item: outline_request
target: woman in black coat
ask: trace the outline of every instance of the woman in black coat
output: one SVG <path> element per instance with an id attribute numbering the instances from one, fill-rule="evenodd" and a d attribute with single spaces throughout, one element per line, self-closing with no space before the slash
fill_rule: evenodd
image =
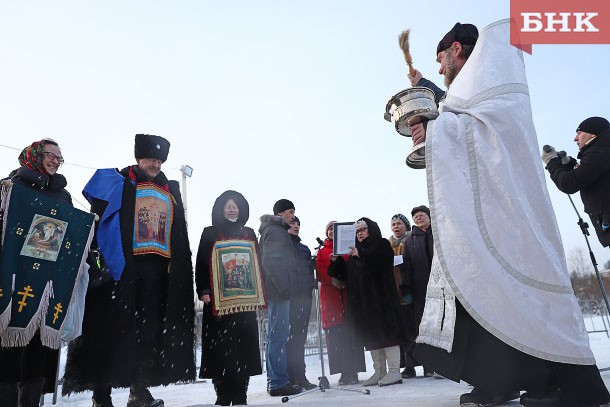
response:
<path id="1" fill-rule="evenodd" d="M 362 384 L 366 386 L 378 384 L 383 386 L 402 382 L 400 371 L 400 350 L 399 346 L 402 320 L 400 316 L 400 305 L 394 275 L 393 250 L 388 240 L 383 238 L 377 224 L 368 218 L 361 218 L 357 223 L 355 246 L 349 255 L 347 262 L 341 257 L 331 256 L 331 265 L 328 270 L 328 275 L 341 280 L 346 280 L 348 296 L 347 317 L 354 326 L 355 335 L 371 353 L 375 371 L 373 375 Z"/>
<path id="2" fill-rule="evenodd" d="M 217 395 L 216 405 L 245 405 L 247 400 L 247 389 L 250 376 L 262 374 L 259 345 L 259 337 L 256 311 L 235 312 L 220 316 L 214 315 L 211 302 L 217 294 L 211 282 L 212 274 L 210 259 L 215 242 L 232 239 L 249 240 L 256 242 L 256 236 L 252 229 L 244 226 L 249 217 L 249 205 L 243 195 L 235 191 L 226 191 L 216 199 L 212 212 L 212 226 L 206 227 L 203 231 L 197 255 L 196 268 L 196 283 L 198 296 L 205 304 L 203 313 L 202 334 L 202 357 L 199 378 L 212 378 Z M 255 248 L 258 252 L 258 243 Z"/>
<path id="3" fill-rule="evenodd" d="M 29 343 L 22 347 L 0 347 L 0 406 L 17 406 L 18 387 L 21 394 L 20 407 L 38 407 L 42 393 L 52 393 L 54 389 L 58 359 L 58 350 L 49 348 L 42 345 L 38 331 Z M 65 188 L 67 184 L 66 178 L 57 172 L 63 161 L 60 148 L 55 141 L 48 139 L 42 139 L 25 148 L 19 156 L 19 168 L 11 172 L 8 178 L 14 183 L 23 185 L 43 195 L 57 200 L 65 204 L 72 206 L 71 196 Z"/>

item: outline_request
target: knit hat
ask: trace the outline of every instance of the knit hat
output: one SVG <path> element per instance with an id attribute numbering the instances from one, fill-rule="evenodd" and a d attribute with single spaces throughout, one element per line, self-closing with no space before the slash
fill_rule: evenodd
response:
<path id="1" fill-rule="evenodd" d="M 398 219 L 402 221 L 405 225 L 407 229 L 407 231 L 411 230 L 411 226 L 409 221 L 405 215 L 399 213 L 399 214 L 394 215 L 391 219 L 392 221 L 396 219 Z"/>
<path id="2" fill-rule="evenodd" d="M 325 233 L 328 238 L 328 230 L 333 227 L 333 223 L 337 222 L 335 221 L 331 221 L 326 225 L 325 232 Z"/>
<path id="3" fill-rule="evenodd" d="M 437 47 L 437 54 L 444 50 L 448 49 L 454 42 L 458 42 L 464 45 L 475 45 L 477 40 L 479 36 L 478 30 L 475 25 L 469 24 L 462 24 L 458 22 L 442 39 L 439 43 Z"/>
<path id="4" fill-rule="evenodd" d="M 300 227 L 300 223 L 301 224 L 299 219 L 296 215 L 294 218 L 294 222 L 296 222 Z"/>
<path id="5" fill-rule="evenodd" d="M 279 213 L 289 209 L 295 209 L 295 207 L 293 203 L 289 200 L 285 199 L 280 199 L 275 203 L 273 207 L 273 211 L 274 215 L 280 214 Z"/>
<path id="6" fill-rule="evenodd" d="M 160 136 L 144 134 L 136 134 L 134 152 L 136 159 L 147 158 L 158 159 L 165 163 L 169 152 L 170 144 L 167 140 Z"/>
<path id="7" fill-rule="evenodd" d="M 576 131 L 581 131 L 599 136 L 599 135 L 604 133 L 610 130 L 610 124 L 608 120 L 604 118 L 600 117 L 590 117 L 583 121 L 578 127 Z"/>
<path id="8" fill-rule="evenodd" d="M 418 212 L 422 212 L 426 213 L 429 218 L 430 216 L 430 211 L 428 207 L 424 205 L 419 205 L 421 206 L 414 207 L 411 212 L 411 215 L 414 216 L 414 214 Z"/>

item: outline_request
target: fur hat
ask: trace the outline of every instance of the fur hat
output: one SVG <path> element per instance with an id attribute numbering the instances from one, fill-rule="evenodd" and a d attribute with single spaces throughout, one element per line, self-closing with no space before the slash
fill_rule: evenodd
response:
<path id="1" fill-rule="evenodd" d="M 392 221 L 396 219 L 398 219 L 404 223 L 406 227 L 407 231 L 409 231 L 411 230 L 411 226 L 409 221 L 405 215 L 399 213 L 399 214 L 394 215 L 391 219 Z"/>
<path id="2" fill-rule="evenodd" d="M 356 226 L 357 229 L 368 229 L 368 225 L 364 219 L 361 219 L 357 221 Z"/>
<path id="3" fill-rule="evenodd" d="M 581 131 L 599 136 L 601 134 L 603 134 L 609 130 L 610 130 L 610 124 L 607 119 L 600 117 L 589 117 L 581 123 L 578 127 L 576 131 Z"/>
<path id="4" fill-rule="evenodd" d="M 475 45 L 477 40 L 479 36 L 478 30 L 475 25 L 469 24 L 462 24 L 458 22 L 442 39 L 439 43 L 437 47 L 437 54 L 444 50 L 448 49 L 454 42 L 458 42 L 464 45 Z"/>
<path id="5" fill-rule="evenodd" d="M 289 209 L 295 209 L 294 205 L 290 200 L 286 199 L 280 199 L 275 203 L 273 207 L 273 211 L 274 215 L 280 214 L 279 213 Z"/>
<path id="6" fill-rule="evenodd" d="M 429 218 L 430 216 L 430 211 L 428 207 L 424 205 L 420 205 L 412 209 L 411 214 L 413 217 L 416 212 L 422 212 L 426 213 Z"/>
<path id="7" fill-rule="evenodd" d="M 159 159 L 163 162 L 165 162 L 169 153 L 170 143 L 162 137 L 154 135 L 142 134 L 136 134 L 135 139 L 134 155 L 136 159 L 147 158 Z"/>

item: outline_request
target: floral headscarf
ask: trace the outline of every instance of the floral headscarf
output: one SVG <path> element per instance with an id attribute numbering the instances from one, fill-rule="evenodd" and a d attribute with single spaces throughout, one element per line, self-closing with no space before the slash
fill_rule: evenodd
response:
<path id="1" fill-rule="evenodd" d="M 18 160 L 20 165 L 39 172 L 45 174 L 47 174 L 42 165 L 43 154 L 42 153 L 44 145 L 41 141 L 36 141 L 29 146 L 24 148 L 19 155 Z"/>

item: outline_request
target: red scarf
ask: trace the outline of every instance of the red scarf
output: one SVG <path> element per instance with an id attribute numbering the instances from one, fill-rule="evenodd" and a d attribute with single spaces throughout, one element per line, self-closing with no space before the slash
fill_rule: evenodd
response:
<path id="1" fill-rule="evenodd" d="M 138 167 L 136 166 L 130 166 L 129 171 L 129 179 L 136 182 L 136 183 L 143 182 L 137 180 L 137 176 L 134 170 L 135 167 Z M 167 183 L 163 185 L 157 183 L 153 181 L 149 181 L 152 182 L 153 182 L 160 187 L 168 192 L 171 192 Z"/>
<path id="2" fill-rule="evenodd" d="M 19 164 L 28 168 L 39 172 L 43 174 L 48 175 L 42 164 L 43 158 L 43 147 L 42 142 L 38 141 L 33 143 L 29 146 L 24 148 L 20 154 L 18 158 Z"/>

